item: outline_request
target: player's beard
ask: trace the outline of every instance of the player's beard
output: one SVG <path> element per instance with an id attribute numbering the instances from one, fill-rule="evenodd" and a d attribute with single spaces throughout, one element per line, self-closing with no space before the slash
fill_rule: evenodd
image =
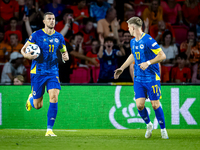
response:
<path id="1" fill-rule="evenodd" d="M 54 25 L 53 27 L 47 25 L 48 28 L 52 30 L 53 28 L 54 30 Z"/>

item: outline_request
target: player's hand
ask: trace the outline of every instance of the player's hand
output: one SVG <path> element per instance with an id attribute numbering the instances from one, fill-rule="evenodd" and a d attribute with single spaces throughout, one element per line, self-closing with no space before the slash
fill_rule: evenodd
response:
<path id="1" fill-rule="evenodd" d="M 114 75 L 114 79 L 118 79 L 120 75 L 121 75 L 124 70 L 125 69 L 119 68 L 114 71 L 115 72 Z"/>
<path id="2" fill-rule="evenodd" d="M 62 58 L 64 61 L 68 61 L 69 60 L 69 56 L 67 52 L 67 51 L 62 54 Z"/>
<path id="3" fill-rule="evenodd" d="M 147 62 L 142 62 L 144 63 L 139 64 L 140 68 L 143 70 L 147 69 L 149 65 L 148 64 Z"/>
<path id="4" fill-rule="evenodd" d="M 26 58 L 30 60 L 36 59 L 38 55 L 31 55 L 32 52 L 33 52 L 35 51 L 31 51 L 27 53 L 25 53 L 24 58 Z"/>

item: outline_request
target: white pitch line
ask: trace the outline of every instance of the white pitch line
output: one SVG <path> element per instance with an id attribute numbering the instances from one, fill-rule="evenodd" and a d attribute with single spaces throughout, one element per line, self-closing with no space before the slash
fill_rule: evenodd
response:
<path id="1" fill-rule="evenodd" d="M 8 130 L 31 130 L 42 131 L 46 131 L 46 129 L 5 129 Z M 52 131 L 60 131 L 71 132 L 75 132 L 79 130 L 62 130 L 56 129 Z"/>

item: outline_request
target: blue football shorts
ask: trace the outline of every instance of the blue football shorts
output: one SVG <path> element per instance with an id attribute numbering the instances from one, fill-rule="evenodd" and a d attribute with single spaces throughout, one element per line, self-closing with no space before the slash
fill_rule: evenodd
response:
<path id="1" fill-rule="evenodd" d="M 160 81 L 156 81 L 146 82 L 148 83 L 142 82 L 134 81 L 134 87 L 135 99 L 142 98 L 149 98 L 151 100 L 158 100 L 162 98 L 161 93 L 161 88 Z"/>
<path id="2" fill-rule="evenodd" d="M 60 82 L 59 80 L 59 76 L 57 75 L 43 75 L 31 74 L 31 88 L 33 96 L 34 99 L 38 99 L 38 98 L 42 97 L 45 91 L 45 85 L 46 87 L 47 92 L 49 91 L 47 90 L 53 89 L 57 89 L 61 90 Z"/>

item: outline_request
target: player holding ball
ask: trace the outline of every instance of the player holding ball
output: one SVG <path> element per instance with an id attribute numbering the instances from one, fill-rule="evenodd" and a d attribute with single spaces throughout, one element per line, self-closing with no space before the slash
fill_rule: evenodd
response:
<path id="1" fill-rule="evenodd" d="M 62 59 L 65 61 L 69 60 L 68 53 L 66 49 L 64 37 L 59 33 L 54 30 L 55 22 L 55 17 L 53 13 L 48 12 L 44 14 L 43 22 L 46 27 L 33 33 L 32 34 L 29 39 L 21 50 L 22 55 L 26 58 L 32 60 L 31 69 L 31 89 L 32 91 L 28 98 L 26 105 L 27 112 L 33 108 L 38 109 L 42 108 L 43 104 L 43 95 L 45 91 L 45 85 L 50 98 L 50 103 L 47 115 L 47 131 L 45 136 L 57 136 L 52 131 L 57 114 L 58 106 L 58 98 L 59 92 L 61 88 L 59 79 L 58 68 L 58 59 L 56 53 L 59 49 L 62 54 Z M 41 51 L 41 52 L 38 58 L 37 55 L 32 55 L 33 51 L 26 53 L 26 49 L 30 44 L 34 44 L 38 45 Z"/>

